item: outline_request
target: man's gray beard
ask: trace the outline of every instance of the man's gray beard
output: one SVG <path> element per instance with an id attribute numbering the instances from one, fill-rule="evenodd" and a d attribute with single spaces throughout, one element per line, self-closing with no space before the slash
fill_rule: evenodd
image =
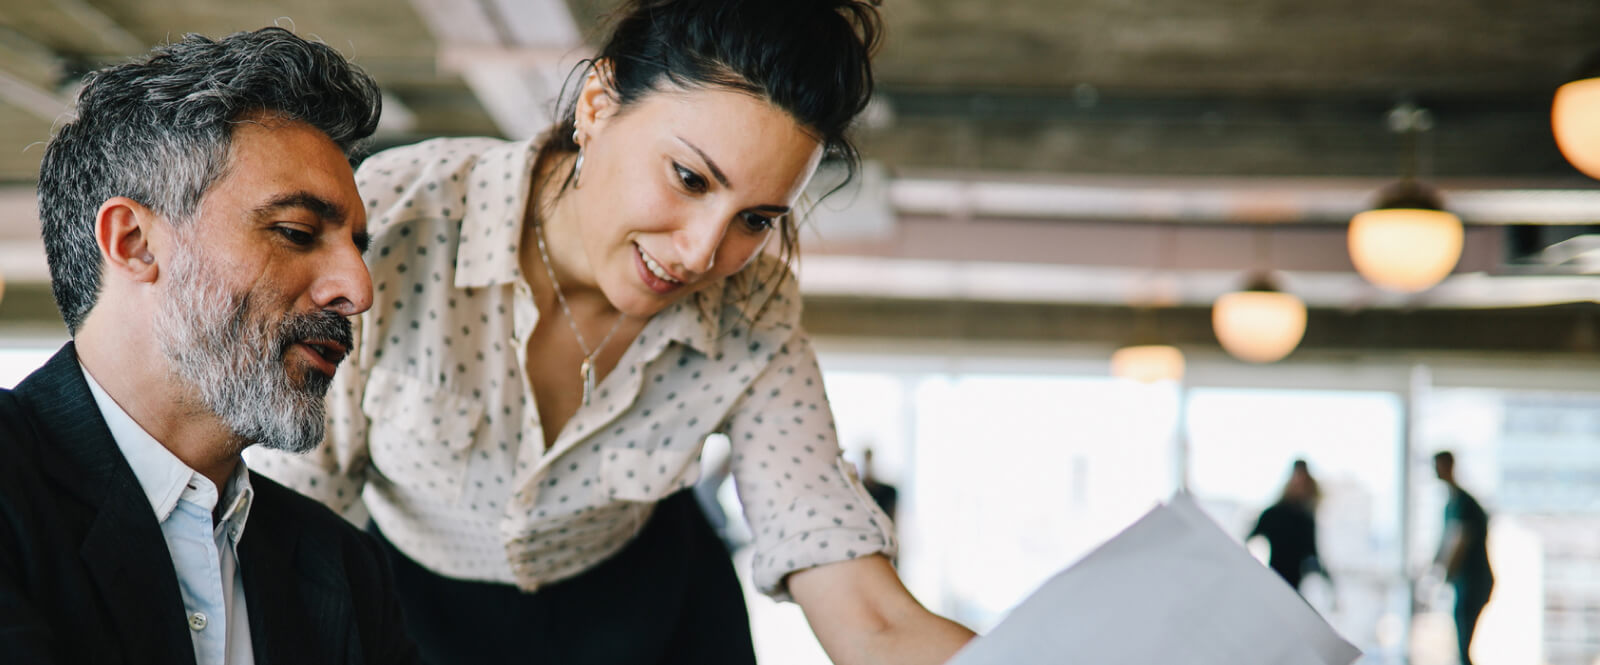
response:
<path id="1" fill-rule="evenodd" d="M 308 369 L 302 386 L 294 386 L 284 358 L 293 340 L 305 338 L 287 334 L 296 317 L 292 313 L 274 321 L 252 311 L 249 292 L 232 293 L 194 254 L 191 238 L 168 265 L 173 282 L 156 318 L 156 336 L 173 372 L 194 388 L 203 404 L 224 422 L 244 446 L 255 444 L 296 453 L 310 452 L 323 439 L 325 414 L 324 397 L 332 379 L 318 370 Z"/>

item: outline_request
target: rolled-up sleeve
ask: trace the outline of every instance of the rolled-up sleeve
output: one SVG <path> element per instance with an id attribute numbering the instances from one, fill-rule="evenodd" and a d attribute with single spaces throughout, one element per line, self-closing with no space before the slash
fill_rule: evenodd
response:
<path id="1" fill-rule="evenodd" d="M 725 430 L 733 445 L 733 473 L 744 512 L 754 535 L 753 578 L 758 589 L 778 600 L 790 599 L 784 581 L 791 572 L 879 553 L 893 556 L 896 546 L 890 520 L 873 502 L 850 463 L 841 457 L 832 416 L 813 349 L 807 335 L 797 327 L 762 373 L 741 396 L 741 401 L 730 414 Z"/>

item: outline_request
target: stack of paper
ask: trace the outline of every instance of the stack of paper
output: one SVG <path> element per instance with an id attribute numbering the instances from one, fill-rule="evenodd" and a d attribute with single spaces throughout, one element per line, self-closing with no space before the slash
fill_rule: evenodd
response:
<path id="1" fill-rule="evenodd" d="M 1200 665 L 1350 665 L 1361 653 L 1342 638 L 1278 576 L 1256 560 L 1201 511 L 1190 496 L 1182 492 L 1073 565 L 1046 582 L 988 634 L 972 641 L 948 665 L 1169 664 Z"/>

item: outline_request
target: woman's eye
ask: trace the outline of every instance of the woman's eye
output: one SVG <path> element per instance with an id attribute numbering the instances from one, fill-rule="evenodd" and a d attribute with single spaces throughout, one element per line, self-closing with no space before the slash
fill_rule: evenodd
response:
<path id="1" fill-rule="evenodd" d="M 775 220 L 772 218 L 753 213 L 743 213 L 741 216 L 746 227 L 753 232 L 763 232 L 772 228 L 775 224 Z"/>
<path id="2" fill-rule="evenodd" d="M 314 237 L 311 233 L 298 229 L 290 227 L 276 227 L 277 232 L 293 244 L 304 246 L 309 245 L 313 242 Z"/>
<path id="3" fill-rule="evenodd" d="M 705 192 L 707 188 L 707 182 L 702 177 L 690 170 L 678 164 L 672 165 L 682 185 L 691 192 L 700 193 Z"/>

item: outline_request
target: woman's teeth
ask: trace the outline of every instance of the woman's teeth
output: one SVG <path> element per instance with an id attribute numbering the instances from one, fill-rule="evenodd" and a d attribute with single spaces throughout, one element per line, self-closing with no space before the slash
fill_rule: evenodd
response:
<path id="1" fill-rule="evenodd" d="M 676 284 L 681 283 L 679 280 L 675 279 L 647 254 L 641 250 L 640 255 L 644 263 L 651 273 L 660 280 Z"/>

